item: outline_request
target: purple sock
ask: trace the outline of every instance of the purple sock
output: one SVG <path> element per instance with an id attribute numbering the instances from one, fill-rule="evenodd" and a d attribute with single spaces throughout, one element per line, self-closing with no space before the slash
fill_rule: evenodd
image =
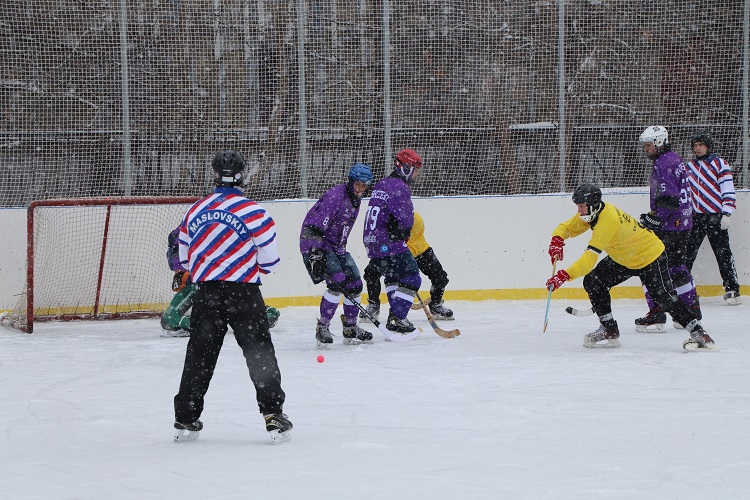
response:
<path id="1" fill-rule="evenodd" d="M 346 298 L 344 298 L 344 302 L 343 307 L 345 319 L 347 325 L 353 325 L 357 323 L 357 319 L 359 311 L 356 305 L 355 305 Z M 359 301 L 359 296 L 355 297 L 351 297 Z"/>
<path id="2" fill-rule="evenodd" d="M 406 318 L 413 302 L 413 297 L 408 296 L 402 289 L 395 289 L 387 291 L 387 294 L 391 313 L 395 316 L 400 319 Z"/>
<path id="3" fill-rule="evenodd" d="M 333 294 L 327 290 L 324 294 L 321 300 L 320 307 L 320 321 L 325 324 L 329 324 L 334 316 L 340 300 L 340 296 Z"/>

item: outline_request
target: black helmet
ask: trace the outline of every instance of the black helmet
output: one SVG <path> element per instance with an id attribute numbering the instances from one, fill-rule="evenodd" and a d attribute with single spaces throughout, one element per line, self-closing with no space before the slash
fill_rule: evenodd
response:
<path id="1" fill-rule="evenodd" d="M 580 216 L 583 221 L 589 223 L 593 221 L 601 210 L 602 208 L 602 192 L 596 185 L 587 183 L 580 186 L 575 190 L 572 196 L 573 202 L 577 204 L 584 203 L 587 205 L 589 214 Z"/>
<path id="2" fill-rule="evenodd" d="M 708 150 L 707 155 L 712 153 L 714 149 L 714 142 L 710 134 L 706 131 L 699 131 L 692 135 L 690 142 L 692 150 L 696 142 L 700 142 L 707 146 Z"/>
<path id="3" fill-rule="evenodd" d="M 240 153 L 232 150 L 226 150 L 217 153 L 212 162 L 212 168 L 214 172 L 214 181 L 217 186 L 228 187 L 238 186 L 242 184 L 244 180 L 243 172 L 245 168 L 245 161 Z"/>

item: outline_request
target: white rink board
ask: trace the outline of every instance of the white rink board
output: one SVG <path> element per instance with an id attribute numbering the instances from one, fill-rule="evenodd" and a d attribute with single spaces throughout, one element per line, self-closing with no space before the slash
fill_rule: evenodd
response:
<path id="1" fill-rule="evenodd" d="M 414 205 L 425 220 L 425 235 L 448 273 L 450 280 L 449 290 L 540 289 L 551 271 L 547 250 L 550 235 L 555 226 L 576 213 L 569 194 L 526 196 L 415 198 Z M 298 240 L 302 220 L 314 201 L 306 200 L 262 202 L 277 223 L 278 245 L 282 261 L 276 272 L 264 278 L 263 294 L 267 298 L 318 296 L 322 290 L 310 282 L 298 251 Z M 0 311 L 13 307 L 24 285 L 26 234 L 26 209 L 0 209 L 0 226 L 5 229 L 0 246 Z M 750 235 L 749 218 L 750 191 L 744 190 L 737 193 L 738 208 L 733 216 L 730 230 L 732 247 L 741 284 L 750 285 Z M 696 285 L 721 285 L 721 280 L 713 255 L 706 240 L 694 268 Z M 605 199 L 636 217 L 648 208 L 648 198 L 646 193 L 609 194 L 605 193 Z M 363 220 L 366 207 L 365 200 L 356 225 L 349 239 L 349 250 L 362 270 L 368 261 L 361 241 Z M 584 235 L 567 242 L 565 252 L 567 264 L 578 257 L 589 240 Z M 166 249 L 166 234 L 156 236 L 154 244 L 162 255 Z M 169 291 L 171 274 L 164 261 L 164 290 Z M 581 287 L 582 282 L 578 279 L 565 287 Z"/>

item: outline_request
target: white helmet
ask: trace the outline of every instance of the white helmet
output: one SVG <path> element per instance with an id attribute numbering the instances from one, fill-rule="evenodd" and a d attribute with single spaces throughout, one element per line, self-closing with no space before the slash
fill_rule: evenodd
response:
<path id="1" fill-rule="evenodd" d="M 668 132 L 666 128 L 662 126 L 648 126 L 640 136 L 639 140 L 641 144 L 648 143 L 653 143 L 656 148 L 660 148 L 669 143 L 668 138 Z"/>

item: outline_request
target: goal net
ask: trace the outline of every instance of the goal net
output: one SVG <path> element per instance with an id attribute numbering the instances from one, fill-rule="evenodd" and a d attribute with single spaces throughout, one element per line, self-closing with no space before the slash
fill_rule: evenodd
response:
<path id="1" fill-rule="evenodd" d="M 603 188 L 635 188 L 647 186 L 650 163 L 639 149 L 638 136 L 649 125 L 667 126 L 673 148 L 684 157 L 692 155 L 688 141 L 695 130 L 708 129 L 714 136 L 717 150 L 734 168 L 736 187 L 748 188 L 748 49 L 745 0 L 185 0 L 166 2 L 141 1 L 3 0 L 0 4 L 0 48 L 0 206 L 26 206 L 31 200 L 96 196 L 204 195 L 211 185 L 209 164 L 215 151 L 232 148 L 241 151 L 249 163 L 250 195 L 254 200 L 315 198 L 346 177 L 347 168 L 359 160 L 372 166 L 376 179 L 388 174 L 394 153 L 408 146 L 423 155 L 425 167 L 414 187 L 415 196 L 528 194 L 571 191 L 584 182 L 595 182 Z"/>
<path id="2" fill-rule="evenodd" d="M 4 324 L 31 333 L 35 322 L 49 320 L 129 318 L 160 315 L 172 299 L 171 282 L 172 272 L 168 266 L 166 256 L 168 234 L 178 226 L 184 214 L 196 198 L 120 198 L 116 199 L 50 200 L 31 203 L 26 214 L 28 235 L 26 285 L 15 308 L 2 319 Z"/>

